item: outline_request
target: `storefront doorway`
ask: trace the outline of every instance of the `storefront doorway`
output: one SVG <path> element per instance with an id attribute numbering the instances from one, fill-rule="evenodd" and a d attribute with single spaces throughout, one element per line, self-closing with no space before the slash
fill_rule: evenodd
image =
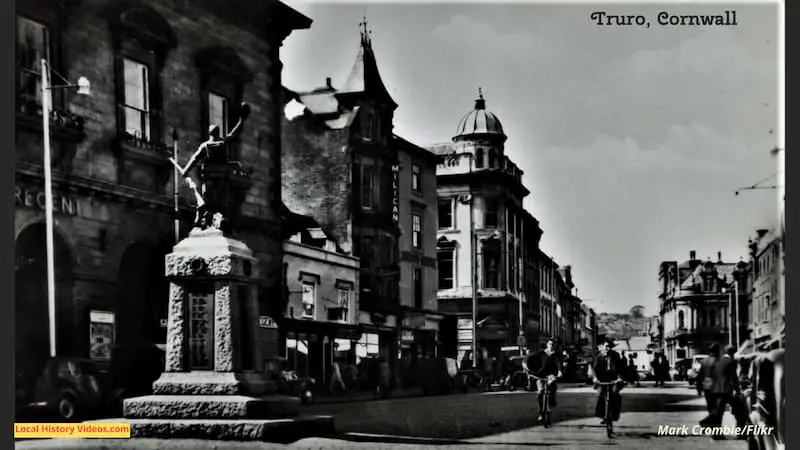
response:
<path id="1" fill-rule="evenodd" d="M 128 246 L 121 257 L 118 274 L 117 317 L 118 329 L 116 334 L 117 344 L 125 345 L 149 343 L 156 344 L 164 344 L 166 337 L 166 328 L 162 320 L 167 318 L 167 308 L 169 292 L 169 284 L 164 274 L 164 264 L 166 252 L 160 252 L 154 245 L 136 242 Z"/>

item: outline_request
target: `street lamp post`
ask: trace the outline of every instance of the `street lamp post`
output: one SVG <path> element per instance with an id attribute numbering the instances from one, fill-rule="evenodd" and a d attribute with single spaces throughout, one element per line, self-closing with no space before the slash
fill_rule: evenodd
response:
<path id="1" fill-rule="evenodd" d="M 50 86 L 50 73 L 47 60 L 41 59 L 41 80 L 43 135 L 45 198 L 46 253 L 48 298 L 49 331 L 50 357 L 56 357 L 56 324 L 55 285 L 55 269 L 54 246 L 52 177 L 50 141 L 50 113 L 52 105 L 50 103 L 50 94 L 53 89 L 77 88 L 77 93 L 83 95 L 90 95 L 90 83 L 84 76 L 80 78 L 77 85 L 69 83 L 59 86 Z"/>
<path id="2" fill-rule="evenodd" d="M 474 213 L 474 204 L 475 200 L 472 188 L 472 181 L 471 176 L 473 171 L 474 159 L 474 154 L 469 152 L 462 153 L 468 155 L 469 163 L 469 177 L 468 182 L 470 242 L 471 289 L 472 301 L 472 355 L 473 369 L 477 368 L 478 349 L 477 342 L 477 325 L 478 311 L 477 288 L 477 237 L 475 232 Z"/>

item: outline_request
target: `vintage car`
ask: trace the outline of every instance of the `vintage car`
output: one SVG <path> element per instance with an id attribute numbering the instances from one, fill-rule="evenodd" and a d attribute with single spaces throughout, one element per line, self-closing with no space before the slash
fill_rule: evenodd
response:
<path id="1" fill-rule="evenodd" d="M 65 420 L 73 420 L 96 414 L 101 409 L 103 397 L 98 380 L 99 376 L 98 368 L 93 361 L 75 358 L 60 357 L 49 359 L 38 378 L 31 378 L 22 373 L 18 373 L 16 399 L 18 416 L 39 415 L 43 414 L 47 416 L 55 413 L 58 418 Z M 31 384 L 28 380 L 35 381 Z"/>
<path id="2" fill-rule="evenodd" d="M 692 363 L 692 359 L 684 358 L 676 361 L 670 371 L 671 378 L 675 381 L 688 381 L 688 373 L 691 368 Z"/>

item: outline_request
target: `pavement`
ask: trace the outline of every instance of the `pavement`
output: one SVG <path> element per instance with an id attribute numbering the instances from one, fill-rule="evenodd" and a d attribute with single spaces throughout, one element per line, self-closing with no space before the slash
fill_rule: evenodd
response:
<path id="1" fill-rule="evenodd" d="M 385 399 L 359 402 L 321 403 L 302 409 L 307 414 L 334 414 L 338 434 L 329 437 L 303 439 L 289 444 L 269 443 L 241 443 L 213 441 L 137 439 L 133 440 L 67 439 L 54 440 L 18 441 L 15 446 L 20 449 L 150 449 L 159 450 L 182 449 L 249 449 L 410 448 L 503 448 L 606 449 L 666 450 L 690 448 L 694 450 L 723 449 L 743 450 L 747 448 L 746 442 L 733 440 L 713 441 L 709 436 L 658 436 L 658 425 L 694 425 L 705 416 L 704 400 L 683 384 L 677 383 L 664 388 L 630 387 L 623 390 L 623 413 L 619 422 L 615 423 L 616 437 L 609 439 L 593 412 L 598 393 L 590 387 L 560 387 L 557 406 L 553 411 L 553 428 L 545 429 L 536 422 L 535 392 L 500 392 Z M 725 424 L 734 425 L 733 417 L 726 413 Z"/>

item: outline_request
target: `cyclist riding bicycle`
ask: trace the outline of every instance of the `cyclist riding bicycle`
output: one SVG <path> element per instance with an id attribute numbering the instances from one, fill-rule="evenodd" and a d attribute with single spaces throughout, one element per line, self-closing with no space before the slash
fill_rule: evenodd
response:
<path id="1" fill-rule="evenodd" d="M 533 354 L 528 357 L 525 362 L 525 367 L 536 379 L 538 395 L 537 396 L 539 411 L 538 421 L 542 421 L 544 408 L 543 401 L 545 389 L 549 389 L 549 402 L 551 408 L 556 406 L 556 392 L 557 390 L 556 379 L 562 377 L 560 358 L 555 349 L 555 340 L 549 339 L 544 350 Z"/>
<path id="2" fill-rule="evenodd" d="M 600 386 L 600 393 L 596 407 L 596 416 L 602 419 L 601 424 L 606 424 L 606 417 L 610 418 L 612 422 L 619 420 L 621 409 L 621 400 L 620 391 L 624 383 L 623 378 L 625 373 L 626 367 L 619 353 L 611 349 L 614 341 L 608 340 L 601 343 L 598 347 L 599 352 L 594 365 L 594 382 L 596 388 L 598 383 L 605 383 L 618 382 L 611 385 L 604 385 Z M 606 393 L 610 393 L 609 408 L 609 413 L 607 417 L 606 413 Z"/>

